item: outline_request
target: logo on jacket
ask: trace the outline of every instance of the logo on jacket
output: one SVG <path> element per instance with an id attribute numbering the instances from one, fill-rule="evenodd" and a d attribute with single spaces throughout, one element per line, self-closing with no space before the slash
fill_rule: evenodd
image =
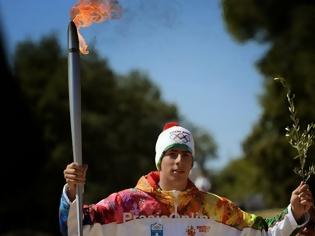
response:
<path id="1" fill-rule="evenodd" d="M 188 226 L 186 230 L 187 236 L 195 236 L 196 232 L 195 228 L 193 227 L 195 226 L 190 225 L 192 226 Z"/>
<path id="2" fill-rule="evenodd" d="M 163 236 L 163 225 L 158 223 L 153 223 L 155 224 L 151 224 L 151 236 Z"/>

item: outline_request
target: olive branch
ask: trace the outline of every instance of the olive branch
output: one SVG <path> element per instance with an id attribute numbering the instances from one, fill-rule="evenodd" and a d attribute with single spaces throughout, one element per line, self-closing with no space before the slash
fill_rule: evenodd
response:
<path id="1" fill-rule="evenodd" d="M 280 81 L 287 93 L 286 95 L 289 105 L 288 109 L 290 113 L 290 117 L 292 121 L 292 127 L 285 127 L 286 133 L 285 135 L 289 140 L 290 145 L 297 150 L 297 155 L 292 159 L 299 159 L 300 166 L 294 168 L 294 172 L 302 178 L 304 182 L 307 182 L 311 175 L 315 175 L 315 168 L 313 164 L 306 167 L 306 162 L 308 150 L 314 142 L 315 132 L 315 124 L 313 123 L 308 124 L 306 129 L 302 130 L 300 128 L 299 120 L 297 114 L 294 104 L 295 94 L 292 94 L 291 91 L 284 78 L 274 78 L 274 80 Z"/>

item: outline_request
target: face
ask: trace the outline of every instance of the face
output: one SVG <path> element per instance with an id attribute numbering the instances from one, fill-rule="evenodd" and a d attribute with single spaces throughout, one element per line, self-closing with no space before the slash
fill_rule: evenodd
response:
<path id="1" fill-rule="evenodd" d="M 174 148 L 167 151 L 166 152 L 161 162 L 161 168 L 160 173 L 170 181 L 176 181 L 178 184 L 183 183 L 181 184 L 187 183 L 188 178 L 190 170 L 192 167 L 193 160 L 192 153 L 188 151 L 178 148 Z"/>

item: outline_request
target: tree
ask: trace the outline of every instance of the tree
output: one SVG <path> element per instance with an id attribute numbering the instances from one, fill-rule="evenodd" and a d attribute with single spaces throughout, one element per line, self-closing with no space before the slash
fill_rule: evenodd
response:
<path id="1" fill-rule="evenodd" d="M 2 143 L 1 147 L 2 159 L 2 170 L 0 171 L 1 185 L 1 202 L 3 203 L 0 212 L 1 217 L 0 230 L 0 234 L 13 228 L 16 227 L 16 216 L 30 212 L 34 210 L 32 205 L 27 201 L 33 196 L 29 189 L 34 189 L 34 180 L 36 180 L 42 161 L 39 156 L 43 153 L 42 143 L 40 137 L 40 132 L 37 125 L 32 119 L 31 113 L 23 96 L 16 77 L 11 72 L 9 65 L 7 56 L 5 52 L 5 44 L 2 32 L 0 32 L 0 66 L 2 87 L 1 96 L 2 117 L 1 128 L 1 137 Z M 19 227 L 26 227 L 33 223 L 32 219 L 26 217 L 24 221 L 19 221 Z"/>
<path id="2" fill-rule="evenodd" d="M 290 192 L 299 181 L 292 171 L 297 162 L 293 158 L 296 154 L 292 149 L 285 138 L 285 127 L 291 124 L 284 91 L 280 85 L 271 78 L 281 76 L 286 79 L 296 97 L 296 106 L 302 127 L 315 120 L 315 112 L 313 108 L 315 104 L 315 97 L 314 93 L 315 85 L 315 70 L 313 66 L 315 61 L 315 48 L 314 44 L 315 38 L 315 27 L 313 23 L 315 19 L 315 1 L 286 1 L 280 0 L 276 1 L 232 0 L 222 0 L 224 16 L 229 32 L 240 42 L 252 40 L 268 45 L 267 53 L 257 62 L 257 67 L 265 77 L 264 84 L 264 91 L 260 98 L 260 102 L 263 110 L 260 118 L 243 144 L 244 156 L 260 168 L 265 181 L 260 186 L 270 206 L 278 206 L 287 204 Z M 314 161 L 314 148 L 309 151 Z"/>
<path id="3" fill-rule="evenodd" d="M 237 158 L 229 162 L 219 173 L 214 176 L 214 186 L 215 192 L 221 196 L 227 197 L 231 200 L 236 203 L 245 210 L 258 210 L 253 208 L 253 207 L 257 208 L 261 206 L 253 206 L 249 209 L 249 203 L 248 205 L 250 199 L 261 194 L 257 184 L 257 182 L 264 181 L 258 178 L 262 175 L 259 174 L 260 169 L 255 165 L 247 159 L 243 158 Z"/>

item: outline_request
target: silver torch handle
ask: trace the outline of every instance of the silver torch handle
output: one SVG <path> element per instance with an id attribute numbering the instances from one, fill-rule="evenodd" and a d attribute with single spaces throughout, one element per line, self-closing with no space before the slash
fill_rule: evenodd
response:
<path id="1" fill-rule="evenodd" d="M 74 163 L 75 161 L 78 165 L 82 165 L 82 159 L 81 118 L 81 96 L 80 73 L 80 67 L 79 63 L 80 58 L 79 45 L 78 35 L 76 26 L 73 21 L 70 21 L 68 28 L 68 72 L 69 94 L 70 117 L 71 125 L 72 143 L 73 155 Z M 77 185 L 76 190 L 76 202 L 77 212 L 78 234 L 79 236 L 83 236 L 82 219 L 83 195 L 83 185 Z"/>

